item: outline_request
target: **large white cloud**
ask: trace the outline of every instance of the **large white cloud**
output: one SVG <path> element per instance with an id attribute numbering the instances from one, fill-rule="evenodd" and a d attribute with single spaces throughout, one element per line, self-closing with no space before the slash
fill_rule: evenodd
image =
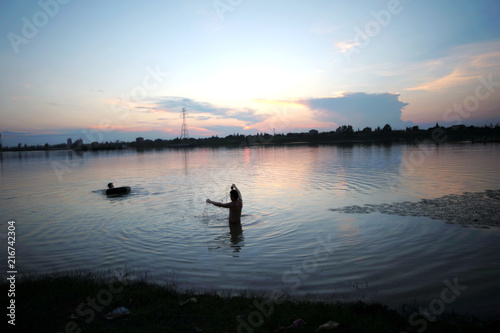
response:
<path id="1" fill-rule="evenodd" d="M 355 128 L 359 128 L 370 127 L 375 128 L 378 126 L 382 127 L 386 124 L 390 125 L 395 129 L 403 129 L 407 126 L 413 126 L 412 122 L 406 122 L 401 120 L 402 110 L 408 104 L 399 100 L 400 94 L 388 93 L 371 94 L 360 92 L 354 93 L 346 93 L 339 97 L 313 98 L 297 101 L 302 104 L 310 108 L 314 113 L 314 117 L 322 121 L 334 122 L 339 125 L 351 125 Z"/>

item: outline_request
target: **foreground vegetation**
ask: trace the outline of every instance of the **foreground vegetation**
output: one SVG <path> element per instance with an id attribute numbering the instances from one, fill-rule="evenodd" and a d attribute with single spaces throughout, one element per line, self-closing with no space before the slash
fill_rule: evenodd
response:
<path id="1" fill-rule="evenodd" d="M 97 274 L 78 272 L 24 277 L 16 282 L 16 310 L 15 331 L 25 332 L 223 332 L 317 332 L 320 326 L 330 321 L 338 323 L 338 327 L 323 330 L 319 332 L 499 332 L 500 322 L 484 322 L 454 315 L 443 315 L 434 322 L 427 322 L 421 318 L 417 324 L 409 319 L 411 311 L 407 314 L 398 313 L 378 304 L 313 302 L 304 300 L 296 301 L 287 297 L 260 297 L 248 294 L 230 297 L 209 293 L 180 292 L 171 284 L 167 286 L 149 282 L 145 279 L 130 281 L 126 277 L 110 279 Z M 121 309 L 124 313 L 112 316 L 115 309 Z M 6 290 L 8 286 L 4 281 L 1 286 Z"/>

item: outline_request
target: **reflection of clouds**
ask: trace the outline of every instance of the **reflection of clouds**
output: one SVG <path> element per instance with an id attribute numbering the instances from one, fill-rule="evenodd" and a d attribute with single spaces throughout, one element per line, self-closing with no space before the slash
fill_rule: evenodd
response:
<path id="1" fill-rule="evenodd" d="M 201 185 L 194 187 L 188 187 L 187 190 L 189 193 L 189 204 L 192 209 L 199 209 L 205 203 L 207 198 L 216 201 L 223 202 L 227 202 L 229 198 L 230 187 L 232 183 L 238 183 L 237 179 L 241 173 L 241 166 L 240 149 L 233 150 L 234 154 L 230 154 L 236 157 L 214 162 L 214 158 L 217 159 L 219 154 L 218 150 L 207 150 L 197 150 L 186 160 L 185 171 L 187 176 L 188 171 L 192 173 L 184 180 L 190 184 L 197 183 Z"/>
<path id="2" fill-rule="evenodd" d="M 396 185 L 397 189 L 409 188 L 416 198 L 435 198 L 450 194 L 459 194 L 470 190 L 479 191 L 498 179 L 498 171 L 487 167 L 498 164 L 498 159 L 495 154 L 487 154 L 467 147 L 457 146 L 444 148 L 440 145 L 428 144 L 424 143 L 416 146 L 403 149 L 402 154 L 402 163 L 400 167 Z"/>
<path id="3" fill-rule="evenodd" d="M 363 242 L 358 225 L 356 225 L 357 220 L 354 218 L 347 218 L 340 221 L 342 223 L 337 226 L 338 230 L 338 234 L 341 238 L 343 246 L 360 246 Z"/>
<path id="4" fill-rule="evenodd" d="M 353 218 L 346 218 L 348 219 L 344 219 L 340 222 L 344 222 L 344 223 L 337 226 L 339 230 L 344 237 L 353 237 L 358 235 L 359 233 L 359 227 L 360 226 L 352 224 L 357 222 L 357 220 Z"/>

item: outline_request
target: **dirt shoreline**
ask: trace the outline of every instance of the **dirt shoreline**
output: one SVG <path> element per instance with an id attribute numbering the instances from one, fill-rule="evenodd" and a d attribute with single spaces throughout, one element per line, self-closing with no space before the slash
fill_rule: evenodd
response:
<path id="1" fill-rule="evenodd" d="M 362 206 L 355 205 L 329 209 L 332 211 L 347 213 L 368 213 L 377 212 L 390 215 L 409 216 L 425 216 L 433 219 L 446 221 L 448 223 L 459 224 L 465 227 L 471 226 L 478 228 L 500 227 L 500 190 L 487 190 L 484 192 L 465 192 L 461 194 L 453 194 L 433 199 L 423 199 L 418 202 L 404 202 L 378 205 L 366 204 Z"/>

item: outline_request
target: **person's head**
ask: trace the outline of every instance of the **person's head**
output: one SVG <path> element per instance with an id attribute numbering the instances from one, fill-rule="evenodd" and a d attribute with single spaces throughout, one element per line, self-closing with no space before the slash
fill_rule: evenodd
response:
<path id="1" fill-rule="evenodd" d="M 113 188 L 114 188 L 114 187 L 113 183 L 108 183 L 108 188 L 111 188 L 109 189 Z"/>
<path id="2" fill-rule="evenodd" d="M 239 195 L 237 191 L 235 190 L 231 190 L 230 192 L 230 196 L 232 201 L 235 201 L 239 199 Z"/>

